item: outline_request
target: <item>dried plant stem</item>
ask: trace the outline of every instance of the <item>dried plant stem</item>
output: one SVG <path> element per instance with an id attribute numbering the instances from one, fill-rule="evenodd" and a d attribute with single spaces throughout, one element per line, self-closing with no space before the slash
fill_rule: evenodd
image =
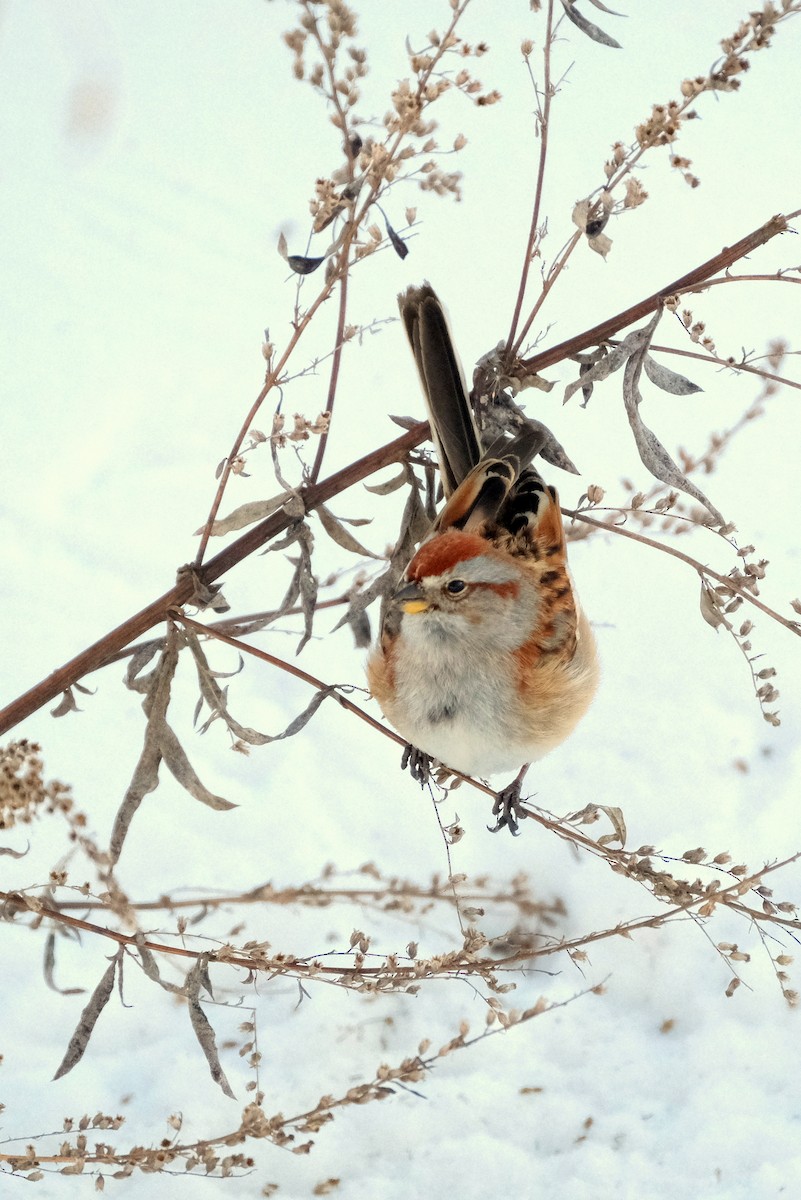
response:
<path id="1" fill-rule="evenodd" d="M 328 887 L 305 884 L 301 886 L 276 888 L 269 882 L 236 894 L 205 894 L 192 898 L 176 899 L 166 894 L 152 901 L 128 902 L 128 907 L 135 912 L 168 911 L 196 908 L 208 910 L 234 905 L 272 904 L 281 906 L 309 904 L 317 909 L 328 902 L 341 901 L 360 905 L 396 898 L 422 902 L 441 901 L 451 905 L 454 901 L 450 881 L 446 880 L 428 887 L 392 878 L 384 880 L 372 887 Z M 489 891 L 479 889 L 462 891 L 459 897 L 460 901 L 520 905 L 522 897 L 513 890 Z M 59 911 L 108 911 L 109 905 L 106 901 L 84 898 L 73 901 L 59 901 Z M 523 902 L 527 912 L 548 913 L 563 910 L 561 906 L 556 908 L 544 902 L 535 902 L 526 897 Z"/>
<path id="2" fill-rule="evenodd" d="M 518 347 L 516 336 L 535 248 L 540 234 L 540 218 L 544 180 L 548 149 L 551 104 L 552 100 L 551 59 L 553 36 L 553 0 L 548 0 L 545 38 L 543 51 L 544 73 L 543 99 L 539 109 L 539 146 L 538 167 L 531 221 L 518 290 L 509 333 L 506 341 L 507 351 L 507 361 L 511 362 Z M 519 336 L 521 341 L 530 324 L 531 318 Z"/>
<path id="3" fill-rule="evenodd" d="M 692 287 L 683 289 L 684 293 L 697 292 L 703 292 L 712 287 L 724 284 L 744 282 L 781 282 L 799 285 L 801 281 L 801 277 L 795 278 L 782 271 L 772 274 L 755 274 L 725 275 L 719 278 L 710 280 Z"/>
<path id="4" fill-rule="evenodd" d="M 194 565 L 199 566 L 203 563 L 213 524 L 217 516 L 232 470 L 232 466 L 263 402 L 271 390 L 279 383 L 285 366 L 316 312 L 329 297 L 338 279 L 341 285 L 338 331 L 329 390 L 328 405 L 330 411 L 336 389 L 342 350 L 347 296 L 347 280 L 350 268 L 349 258 L 351 246 L 364 219 L 384 188 L 384 179 L 377 179 L 369 185 L 368 193 L 357 211 L 352 213 L 342 238 L 339 253 L 339 266 L 333 271 L 315 300 L 297 321 L 291 338 L 277 362 L 269 371 L 264 385 L 249 410 L 224 463 L 213 502 L 203 530 Z M 456 28 L 471 0 L 462 0 L 452 5 L 453 14 L 447 29 L 435 51 L 427 68 L 419 77 L 415 96 L 422 103 L 428 84 L 448 46 Z M 323 435 L 319 444 L 310 479 L 316 483 L 322 463 L 327 437 Z M 388 151 L 389 161 L 393 162 L 407 134 L 407 130 L 401 129 L 395 134 Z M 334 102 L 343 125 L 342 132 L 347 139 L 347 123 L 334 87 Z M 322 56 L 330 75 L 330 64 L 318 31 L 315 26 L 317 40 L 323 52 Z M 353 170 L 353 161 L 349 149 L 347 155 L 350 174 Z"/>
<path id="5" fill-rule="evenodd" d="M 468 1037 L 469 1026 L 463 1022 L 457 1035 L 440 1048 L 424 1055 L 418 1052 L 407 1058 L 397 1067 L 383 1066 L 371 1081 L 349 1086 L 346 1092 L 338 1098 L 326 1094 L 315 1107 L 289 1117 L 278 1114 L 269 1118 L 261 1110 L 262 1095 L 244 1111 L 242 1124 L 238 1129 L 190 1143 L 162 1142 L 158 1149 L 136 1146 L 123 1153 L 98 1147 L 94 1153 L 37 1154 L 31 1136 L 7 1140 L 29 1142 L 22 1153 L 0 1152 L 0 1162 L 8 1162 L 14 1171 L 27 1170 L 42 1164 L 75 1164 L 79 1158 L 82 1166 L 139 1167 L 144 1171 L 152 1170 L 156 1162 L 163 1173 L 178 1174 L 164 1170 L 164 1163 L 197 1158 L 200 1166 L 215 1148 L 222 1150 L 254 1140 L 266 1139 L 282 1147 L 288 1147 L 294 1136 L 289 1130 L 317 1133 L 331 1118 L 332 1110 L 386 1098 L 394 1092 L 393 1084 L 415 1083 L 420 1081 L 437 1062 L 454 1051 L 466 1049 L 545 1014 L 563 1008 L 581 998 L 599 991 L 603 984 L 585 988 L 561 1000 L 549 1001 L 541 998 L 532 1006 L 503 1020 L 500 1013 L 494 1022 L 472 1037 Z M 295 1153 L 306 1153 L 313 1143 L 308 1142 L 302 1146 L 291 1146 Z M 52 1137 L 64 1140 L 63 1130 L 49 1134 L 40 1134 L 37 1138 Z M 233 1165 L 252 1166 L 252 1158 Z"/>
<path id="6" fill-rule="evenodd" d="M 331 418 L 333 412 L 344 344 L 344 335 L 346 322 L 349 274 L 345 265 L 340 273 L 339 308 L 335 342 L 326 405 L 326 410 Z M 311 483 L 316 483 L 320 473 L 329 435 L 327 429 L 319 438 L 314 462 L 308 478 Z M 343 257 L 342 261 L 346 265 L 349 244 L 342 252 Z"/>
<path id="7" fill-rule="evenodd" d="M 109 939 L 134 951 L 140 945 L 153 952 L 194 961 L 207 955 L 209 962 L 248 970 L 318 979 L 330 983 L 335 976 L 344 986 L 357 985 L 361 981 L 390 974 L 400 984 L 416 983 L 423 977 L 436 978 L 430 969 L 422 974 L 413 960 L 408 966 L 396 964 L 390 969 L 386 965 L 368 966 L 363 963 L 355 966 L 325 965 L 319 955 L 289 959 L 285 954 L 273 959 L 263 954 L 239 954 L 226 948 L 224 952 L 194 951 L 182 946 L 170 945 L 105 927 L 68 914 L 38 898 L 27 898 L 20 893 L 0 891 L 0 901 L 12 912 L 32 911 L 38 919 L 46 918 L 69 927 Z M 444 977 L 478 975 L 510 969 L 533 959 L 576 950 L 618 936 L 627 936 L 647 928 L 657 928 L 669 921 L 709 903 L 730 907 L 755 920 L 766 920 L 789 929 L 801 929 L 799 918 L 784 918 L 739 905 L 736 899 L 770 874 L 801 860 L 801 851 L 784 859 L 769 864 L 745 878 L 740 878 L 711 895 L 705 892 L 671 905 L 667 910 L 622 922 L 613 927 L 534 947 L 525 947 L 502 957 L 473 957 L 445 967 Z M 595 845 L 603 856 L 615 860 L 629 858 L 628 854 Z"/>
<path id="8" fill-rule="evenodd" d="M 662 345 L 651 344 L 648 350 L 672 354 L 695 359 L 708 364 L 712 363 L 736 372 L 744 372 L 753 374 L 767 381 L 775 382 L 780 385 L 801 390 L 801 383 L 751 365 L 744 362 L 731 361 L 720 357 L 710 352 L 691 351 Z M 609 339 L 609 344 L 618 345 L 618 339 Z"/>
<path id="9" fill-rule="evenodd" d="M 274 366 L 268 372 L 264 385 L 252 404 L 225 460 L 214 499 L 201 535 L 201 539 L 194 562 L 195 567 L 199 567 L 203 562 L 213 524 L 217 516 L 232 469 L 232 465 L 235 460 L 263 402 L 279 381 L 286 364 L 313 317 L 322 304 L 328 299 L 336 280 L 332 278 L 326 284 L 296 325 L 293 333 L 285 349 Z"/>
<path id="10" fill-rule="evenodd" d="M 287 617 L 302 615 L 303 607 L 295 606 L 283 612 L 272 610 L 240 615 L 220 620 L 204 627 L 208 631 L 219 630 L 236 636 L 246 633 L 259 632 L 264 627 L 280 616 Z M 156 648 L 161 645 L 163 639 L 159 637 L 145 642 L 135 643 L 108 657 L 102 666 L 106 667 L 116 662 L 129 658 L 148 647 Z M 315 606 L 315 612 L 347 604 L 350 597 L 346 594 L 329 600 L 318 601 Z M 260 628 L 253 630 L 254 624 Z"/>
<path id="11" fill-rule="evenodd" d="M 354 704 L 331 686 L 288 661 L 226 634 L 217 628 L 207 626 L 188 617 L 181 610 L 173 609 L 169 614 L 173 619 L 203 635 L 207 635 L 278 668 L 318 690 L 329 692 L 332 699 L 375 729 L 384 734 L 401 746 L 405 746 L 405 740 L 389 728 Z"/>
<path id="12" fill-rule="evenodd" d="M 693 568 L 700 577 L 712 579 L 730 589 L 796 635 L 801 637 L 801 621 L 790 620 L 771 608 L 746 589 L 742 588 L 734 579 L 720 574 L 701 562 L 666 544 L 655 540 L 643 534 L 628 530 L 618 525 L 611 525 L 593 518 L 582 511 L 561 508 L 563 515 L 626 538 L 634 540 L 678 559 Z"/>
<path id="13" fill-rule="evenodd" d="M 653 313 L 666 297 L 678 294 L 703 282 L 787 230 L 790 218 L 778 214 L 728 248 L 724 247 L 719 253 L 681 277 L 669 283 L 653 294 L 592 328 L 570 338 L 519 363 L 520 372 L 534 375 L 579 352 L 608 340 L 625 327 Z"/>
<path id="14" fill-rule="evenodd" d="M 4 733 L 62 693 L 85 675 L 105 664 L 108 658 L 164 620 L 168 611 L 191 601 L 195 588 L 191 573 L 184 572 L 174 587 L 92 645 L 0 711 L 0 734 Z M 428 435 L 428 422 L 420 422 L 400 437 L 337 472 L 322 482 L 298 489 L 307 512 L 391 463 L 402 461 L 411 450 L 423 442 Z M 280 510 L 252 528 L 206 563 L 198 574 L 205 583 L 212 583 L 290 525 L 292 518 Z"/>

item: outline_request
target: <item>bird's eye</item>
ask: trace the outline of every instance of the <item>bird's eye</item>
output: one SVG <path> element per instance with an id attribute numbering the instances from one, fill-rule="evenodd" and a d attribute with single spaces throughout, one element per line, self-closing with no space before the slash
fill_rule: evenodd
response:
<path id="1" fill-rule="evenodd" d="M 446 585 L 445 590 L 451 595 L 456 595 L 463 592 L 467 585 L 462 579 L 451 579 Z"/>

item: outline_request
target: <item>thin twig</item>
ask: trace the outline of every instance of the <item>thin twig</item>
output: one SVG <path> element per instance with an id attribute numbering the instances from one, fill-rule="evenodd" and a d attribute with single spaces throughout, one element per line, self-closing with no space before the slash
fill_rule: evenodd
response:
<path id="1" fill-rule="evenodd" d="M 778 213 L 760 227 L 679 278 L 669 283 L 651 295 L 597 325 L 519 363 L 520 374 L 535 374 L 590 347 L 608 340 L 625 327 L 653 313 L 665 299 L 710 278 L 788 229 L 789 218 Z"/>
<path id="2" fill-rule="evenodd" d="M 618 525 L 609 525 L 593 518 L 582 511 L 561 508 L 562 514 L 570 518 L 636 541 L 674 557 L 692 567 L 701 578 L 710 578 L 725 586 L 786 628 L 797 636 L 801 636 L 801 621 L 790 620 L 771 608 L 733 579 L 720 574 L 701 562 L 666 544 L 650 538 L 643 534 L 628 530 Z"/>
<path id="3" fill-rule="evenodd" d="M 710 352 L 703 353 L 661 345 L 651 344 L 648 351 L 662 352 L 695 359 L 708 364 L 713 364 L 730 369 L 736 372 L 745 372 L 754 374 L 763 379 L 785 386 L 801 390 L 801 383 L 736 360 L 724 359 Z M 619 339 L 609 339 L 609 344 L 614 345 L 619 344 Z"/>
<path id="4" fill-rule="evenodd" d="M 544 71 L 544 92 L 542 106 L 538 105 L 540 143 L 538 161 L 538 167 L 530 229 L 523 261 L 518 291 L 507 341 L 507 360 L 510 364 L 516 350 L 515 340 L 535 247 L 539 235 L 540 215 L 543 193 L 544 178 L 547 158 L 552 91 L 551 84 L 551 57 L 553 38 L 553 0 L 548 0 L 545 40 L 543 51 Z"/>
<path id="5" fill-rule="evenodd" d="M 347 310 L 349 272 L 344 264 L 340 274 L 340 289 L 338 317 L 334 351 L 326 403 L 326 411 L 332 419 L 342 356 Z M 316 483 L 320 473 L 329 435 L 330 423 L 329 427 L 320 436 L 314 461 L 309 477 L 310 483 Z M 349 243 L 342 251 L 342 263 L 346 264 L 349 247 Z"/>

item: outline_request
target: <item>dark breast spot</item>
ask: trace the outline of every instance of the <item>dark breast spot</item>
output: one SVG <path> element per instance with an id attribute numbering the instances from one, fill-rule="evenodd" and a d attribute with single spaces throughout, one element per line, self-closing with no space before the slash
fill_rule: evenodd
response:
<path id="1" fill-rule="evenodd" d="M 458 704 L 455 697 L 450 697 L 445 699 L 428 711 L 427 718 L 430 723 L 435 725 L 447 721 L 453 720 L 457 714 L 458 710 Z"/>

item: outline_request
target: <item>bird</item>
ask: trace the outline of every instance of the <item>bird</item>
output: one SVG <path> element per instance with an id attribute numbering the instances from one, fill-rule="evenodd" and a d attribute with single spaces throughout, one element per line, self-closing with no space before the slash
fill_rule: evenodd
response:
<path id="1" fill-rule="evenodd" d="M 445 503 L 386 603 L 379 637 L 366 662 L 370 691 L 387 719 L 408 743 L 402 762 L 422 784 L 428 778 L 432 759 L 460 774 L 482 778 L 519 768 L 516 779 L 496 793 L 493 832 L 505 827 L 516 835 L 525 812 L 519 799 L 527 767 L 564 741 L 587 711 L 598 687 L 599 665 L 593 629 L 579 604 L 569 570 L 557 489 L 547 484 L 531 462 L 543 447 L 543 426 L 532 421 L 510 438 L 502 435 L 484 450 L 443 306 L 429 283 L 410 287 L 398 297 L 401 316 L 417 365 L 430 422 Z"/>

